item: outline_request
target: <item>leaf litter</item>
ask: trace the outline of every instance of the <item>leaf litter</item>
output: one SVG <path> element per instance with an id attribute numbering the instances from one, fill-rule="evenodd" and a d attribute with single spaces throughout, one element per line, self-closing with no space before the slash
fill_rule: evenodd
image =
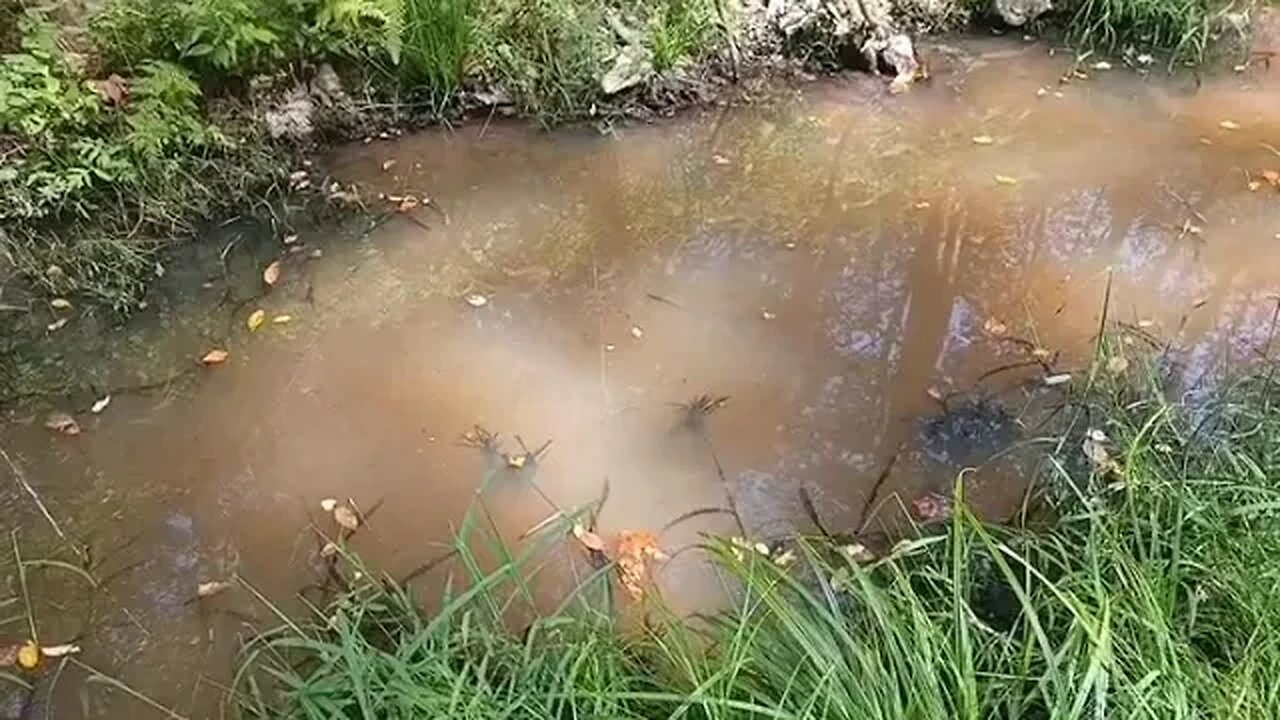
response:
<path id="1" fill-rule="evenodd" d="M 266 314 L 264 309 L 257 309 L 249 315 L 246 321 L 246 325 L 249 332 L 255 332 L 266 322 Z"/>
<path id="2" fill-rule="evenodd" d="M 45 427 L 51 430 L 67 436 L 75 436 L 81 434 L 81 428 L 75 419 L 69 414 L 61 412 L 54 412 L 47 416 L 44 423 Z"/>

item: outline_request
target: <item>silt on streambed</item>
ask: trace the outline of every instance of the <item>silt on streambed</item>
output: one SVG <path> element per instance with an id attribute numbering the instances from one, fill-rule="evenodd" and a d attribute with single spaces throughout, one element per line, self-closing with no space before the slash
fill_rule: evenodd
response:
<path id="1" fill-rule="evenodd" d="M 79 562 L 82 543 L 99 587 L 87 592 L 80 577 L 39 567 L 27 579 L 42 642 L 81 644 L 82 660 L 187 717 L 213 716 L 240 636 L 270 617 L 241 587 L 195 599 L 199 583 L 241 576 L 281 604 L 312 581 L 318 545 L 309 527 L 326 496 L 377 511 L 352 544 L 372 565 L 402 576 L 441 552 L 487 468 L 483 456 L 457 439 L 476 425 L 501 433 L 508 453 L 552 443 L 538 464 L 538 493 L 517 481 L 497 491 L 492 502 L 501 533 L 514 539 L 551 511 L 593 502 L 609 484 L 597 531 L 655 530 L 695 508 L 724 507 L 727 487 L 749 536 L 768 539 L 812 526 L 803 497 L 832 532 L 902 532 L 912 500 L 946 491 L 964 466 L 971 500 L 990 519 L 1016 512 L 1031 471 L 1009 447 L 1036 438 L 1040 422 L 1078 378 L 1047 381 L 1087 367 L 1109 277 L 1111 317 L 1178 343 L 1188 380 L 1266 345 L 1280 282 L 1280 196 L 1267 179 L 1280 160 L 1268 147 L 1280 125 L 1280 103 L 1264 75 L 1215 79 L 1193 93 L 1116 71 L 1060 84 L 1070 65 L 1023 43 L 970 43 L 932 48 L 933 82 L 889 99 L 872 79 L 826 81 L 765 107 L 693 114 L 660 125 L 619 128 L 611 137 L 572 131 L 548 134 L 501 122 L 340 149 L 324 165 L 380 209 L 379 195 L 429 197 L 432 205 L 389 215 L 376 227 L 302 233 L 297 253 L 231 225 L 215 247 L 239 271 L 175 268 L 163 310 L 49 362 L 86 389 L 68 399 L 15 407 L 0 432 L 2 446 L 71 541 L 63 543 L 20 484 L 6 480 L 1 491 L 24 556 Z M 69 667 L 55 692 L 59 717 L 145 717 L 154 709 Z M 714 604 L 723 590 L 694 552 L 681 554 L 661 572 L 661 588 L 681 612 Z M 661 541 L 676 549 L 709 532 L 737 533 L 730 516 L 705 514 L 675 526 Z M 695 433 L 679 431 L 680 404 L 702 395 L 728 398 Z M 29 635 L 16 578 L 4 586 L 4 640 Z M 48 412 L 72 412 L 82 432 L 71 438 L 43 427 Z M 281 278 L 262 295 L 262 270 L 281 256 Z M 214 368 L 195 362 L 216 347 L 230 356 Z M 266 322 L 250 333 L 246 322 L 260 309 Z"/>

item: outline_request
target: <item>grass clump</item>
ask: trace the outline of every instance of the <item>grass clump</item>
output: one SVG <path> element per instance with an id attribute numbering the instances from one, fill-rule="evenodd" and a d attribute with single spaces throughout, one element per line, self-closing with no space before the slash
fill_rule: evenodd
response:
<path id="1" fill-rule="evenodd" d="M 1215 26 L 1232 6 L 1219 0 L 1081 0 L 1071 6 L 1069 18 L 1066 22 L 1067 34 L 1071 41 L 1086 48 L 1112 52 L 1127 48 L 1148 49 L 1169 54 L 1171 61 L 1198 64 L 1204 61 L 1211 47 Z"/>
<path id="2" fill-rule="evenodd" d="M 751 544 L 710 539 L 705 549 L 729 581 L 729 607 L 709 618 L 661 621 L 652 607 L 643 628 L 621 631 L 610 602 L 608 566 L 592 575 L 557 611 L 537 613 L 522 578 L 552 552 L 561 527 L 485 573 L 464 539 L 458 544 L 467 589 L 446 593 L 441 610 L 428 616 L 394 584 L 375 583 L 372 595 L 346 593 L 310 626 L 287 625 L 251 644 L 243 676 L 254 698 L 272 697 L 280 704 L 260 716 L 481 717 L 884 718 L 888 719 L 1017 718 L 1280 718 L 1280 405 L 1270 368 L 1220 387 L 1213 402 L 1191 408 L 1172 398 L 1167 373 L 1152 368 L 1097 378 L 1071 408 L 1057 445 L 1045 454 L 1044 515 L 1033 527 L 996 527 L 966 511 L 960 488 L 956 512 L 942 528 L 902 540 L 874 560 L 854 541 L 822 537 L 789 539 L 786 550 L 752 551 Z M 268 695 L 251 683 L 266 667 L 274 674 L 280 694 Z M 523 632 L 511 630 L 514 607 L 536 615 Z M 396 621 L 375 620 L 391 604 Z"/>

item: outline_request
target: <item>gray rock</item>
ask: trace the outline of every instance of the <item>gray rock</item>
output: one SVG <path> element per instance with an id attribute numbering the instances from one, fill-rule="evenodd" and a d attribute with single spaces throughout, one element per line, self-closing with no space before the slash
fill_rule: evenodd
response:
<path id="1" fill-rule="evenodd" d="M 993 11 L 1008 25 L 1014 27 L 1020 27 L 1052 9 L 1051 0 L 993 0 Z"/>
<path id="2" fill-rule="evenodd" d="M 265 112 L 264 119 L 271 137 L 275 139 L 285 138 L 294 139 L 302 139 L 311 135 L 314 129 L 313 118 L 316 109 L 314 101 L 307 93 L 299 88 L 288 93 L 279 104 Z"/>
<path id="3" fill-rule="evenodd" d="M 601 79 L 601 88 L 606 95 L 612 95 L 628 88 L 642 84 L 654 75 L 654 70 L 652 53 L 648 48 L 638 44 L 629 44 L 620 48 L 611 67 Z"/>

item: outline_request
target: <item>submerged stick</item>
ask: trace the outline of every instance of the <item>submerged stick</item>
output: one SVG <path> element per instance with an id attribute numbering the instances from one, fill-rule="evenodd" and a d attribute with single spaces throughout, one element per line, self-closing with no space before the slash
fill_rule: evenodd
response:
<path id="1" fill-rule="evenodd" d="M 41 513 L 58 536 L 74 548 L 75 546 L 66 535 L 59 524 L 54 518 L 38 494 L 26 479 L 21 470 L 4 449 L 0 447 L 0 457 L 3 457 L 11 470 L 11 474 L 16 484 L 26 492 L 32 499 Z"/>

